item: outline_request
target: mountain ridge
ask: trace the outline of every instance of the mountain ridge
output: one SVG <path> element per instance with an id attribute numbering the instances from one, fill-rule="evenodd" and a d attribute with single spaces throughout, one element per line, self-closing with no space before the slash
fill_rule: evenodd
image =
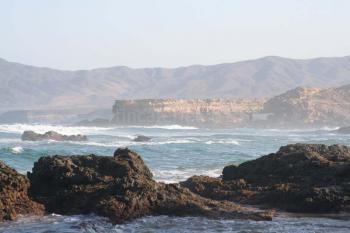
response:
<path id="1" fill-rule="evenodd" d="M 111 107 L 115 99 L 178 98 L 214 98 L 218 97 L 235 98 L 250 98 L 271 97 L 282 93 L 288 90 L 299 86 L 328 87 L 340 86 L 350 83 L 350 56 L 329 58 L 299 59 L 293 59 L 275 56 L 268 56 L 262 58 L 231 63 L 224 63 L 212 65 L 195 65 L 172 68 L 131 68 L 124 66 L 105 67 L 88 70 L 81 70 L 71 71 L 25 65 L 0 59 L 0 109 L 15 109 L 79 107 Z"/>

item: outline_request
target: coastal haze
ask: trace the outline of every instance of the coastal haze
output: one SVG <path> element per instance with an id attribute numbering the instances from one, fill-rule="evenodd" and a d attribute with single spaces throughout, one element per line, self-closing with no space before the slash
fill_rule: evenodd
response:
<path id="1" fill-rule="evenodd" d="M 215 97 L 238 98 L 251 98 L 272 97 L 299 86 L 320 87 L 335 87 L 350 83 L 350 56 L 335 58 L 319 58 L 303 60 L 298 60 L 272 56 L 254 60 L 206 66 L 198 65 L 171 69 L 163 68 L 145 68 L 135 69 L 122 66 L 89 70 L 66 71 L 30 66 L 0 59 L 0 76 L 1 88 L 0 109 L 27 109 L 56 108 L 111 107 L 116 99 L 149 99 L 172 98 L 211 98 Z"/>
<path id="2" fill-rule="evenodd" d="M 206 127 L 234 128 L 241 127 L 299 128 L 342 127 L 350 124 L 349 114 L 350 86 L 350 56 L 335 58 L 318 58 L 307 60 L 297 60 L 278 57 L 266 57 L 254 60 L 208 66 L 194 66 L 171 69 L 159 68 L 134 69 L 126 67 L 115 67 L 90 70 L 65 71 L 36 67 L 0 60 L 0 78 L 2 85 L 0 108 L 0 123 L 35 123 L 96 126 L 129 125 L 178 125 Z"/>
<path id="3" fill-rule="evenodd" d="M 0 7 L 0 233 L 26 232 L 105 233 L 133 232 L 186 233 L 246 232 L 345 233 L 350 231 L 350 35 L 348 28 L 350 1 L 342 0 L 274 1 L 244 0 L 179 0 L 175 1 L 157 0 L 142 1 L 98 0 L 25 1 L 2 0 Z"/>

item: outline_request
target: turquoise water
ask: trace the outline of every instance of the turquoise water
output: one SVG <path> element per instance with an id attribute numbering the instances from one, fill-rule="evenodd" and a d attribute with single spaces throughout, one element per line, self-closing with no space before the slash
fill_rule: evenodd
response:
<path id="1" fill-rule="evenodd" d="M 237 164 L 275 151 L 282 145 L 299 142 L 332 144 L 336 143 L 350 145 L 350 135 L 336 135 L 329 130 L 313 131 L 294 130 L 290 131 L 268 129 L 263 130 L 251 129 L 199 129 L 191 127 L 171 126 L 98 128 L 90 127 L 73 127 L 38 125 L 0 125 L 0 159 L 24 174 L 30 171 L 35 161 L 43 155 L 66 154 L 95 154 L 112 156 L 115 149 L 119 147 L 128 147 L 140 153 L 158 181 L 169 182 L 175 182 L 183 180 L 195 174 L 203 174 L 213 176 L 219 176 L 224 166 L 233 163 Z M 51 215 L 39 218 L 24 217 L 15 222 L 0 225 L 0 232 L 197 232 L 278 232 L 282 231 L 299 232 L 350 232 L 350 221 L 327 218 L 313 218 L 279 217 L 272 222 L 230 221 L 224 220 L 209 220 L 201 218 L 148 217 L 118 226 L 113 226 L 107 223 L 104 219 L 93 216 L 68 216 Z M 89 142 L 57 142 L 53 141 L 31 142 L 22 142 L 19 137 L 24 130 L 33 130 L 41 133 L 52 130 L 65 134 L 86 134 L 89 138 Z M 131 140 L 137 133 L 153 137 L 151 142 L 135 142 Z"/>

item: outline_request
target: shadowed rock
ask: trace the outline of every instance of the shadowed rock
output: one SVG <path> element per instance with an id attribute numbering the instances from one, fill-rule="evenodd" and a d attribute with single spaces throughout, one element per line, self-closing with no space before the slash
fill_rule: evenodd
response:
<path id="1" fill-rule="evenodd" d="M 205 197 L 221 200 L 225 200 L 236 201 L 240 203 L 265 205 L 280 208 L 288 211 L 299 212 L 324 213 L 344 211 L 349 211 L 350 203 L 350 148 L 339 145 L 334 145 L 330 146 L 315 144 L 295 144 L 281 147 L 278 152 L 267 155 L 257 159 L 240 164 L 239 166 L 231 165 L 224 168 L 222 179 L 202 176 L 195 176 L 182 183 L 182 186 L 189 188 L 192 191 Z"/>
<path id="2" fill-rule="evenodd" d="M 42 157 L 34 165 L 32 173 L 27 173 L 32 184 L 29 192 L 36 200 L 44 205 L 49 213 L 72 214 L 85 214 L 94 213 L 98 215 L 108 217 L 115 223 L 122 223 L 123 221 L 147 215 L 151 215 L 204 216 L 215 218 L 239 218 L 259 220 L 268 220 L 272 218 L 272 212 L 262 212 L 252 208 L 246 208 L 230 202 L 210 200 L 202 197 L 177 184 L 170 184 L 158 183 L 152 179 L 152 174 L 138 154 L 128 149 L 118 149 L 113 157 L 89 155 L 85 156 L 64 156 Z"/>
<path id="3" fill-rule="evenodd" d="M 0 222 L 6 220 L 13 220 L 19 215 L 39 214 L 43 214 L 44 210 L 43 206 L 33 201 L 28 197 L 27 192 L 29 187 L 29 183 L 28 179 L 24 176 L 20 174 L 0 161 Z"/>
<path id="4" fill-rule="evenodd" d="M 65 141 L 86 141 L 88 140 L 87 136 L 78 134 L 79 135 L 63 135 L 58 133 L 54 131 L 49 131 L 43 134 L 39 134 L 34 132 L 35 131 L 24 131 L 21 137 L 22 140 L 25 141 L 37 141 L 46 140 Z"/>

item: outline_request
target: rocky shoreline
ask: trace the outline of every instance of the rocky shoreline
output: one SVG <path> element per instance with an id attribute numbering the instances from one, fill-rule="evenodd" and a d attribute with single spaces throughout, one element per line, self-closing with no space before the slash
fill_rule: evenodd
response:
<path id="1" fill-rule="evenodd" d="M 152 174 L 139 155 L 135 152 L 128 149 L 116 149 L 114 156 L 79 155 L 73 156 L 49 156 L 41 157 L 34 165 L 33 169 L 26 177 L 18 173 L 4 164 L 0 162 L 0 221 L 15 219 L 17 215 L 55 213 L 67 215 L 78 214 L 94 214 L 107 217 L 114 223 L 122 223 L 128 220 L 150 215 L 193 216 L 202 216 L 212 218 L 267 220 L 272 220 L 275 209 L 291 212 L 306 213 L 330 213 L 349 212 L 350 200 L 350 148 L 339 145 L 328 146 L 319 144 L 294 144 L 281 147 L 279 151 L 239 165 L 230 165 L 224 168 L 222 177 L 218 178 L 203 176 L 194 176 L 185 181 L 178 184 L 168 184 L 157 182 L 152 178 Z"/>

